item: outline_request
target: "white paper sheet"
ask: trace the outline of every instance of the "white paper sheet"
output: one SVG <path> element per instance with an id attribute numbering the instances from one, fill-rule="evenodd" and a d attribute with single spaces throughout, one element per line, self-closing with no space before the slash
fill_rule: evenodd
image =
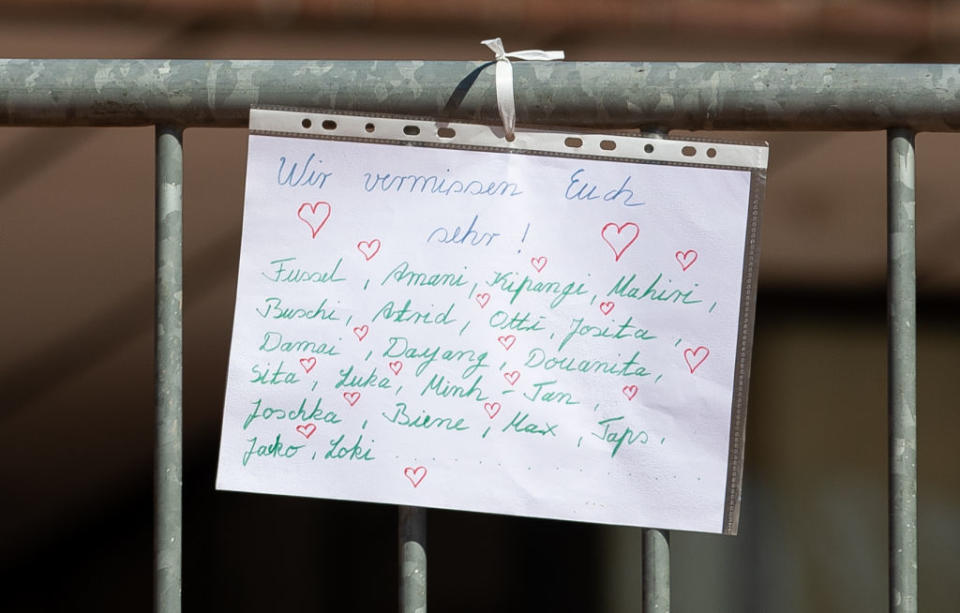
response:
<path id="1" fill-rule="evenodd" d="M 730 495 L 739 496 L 739 475 L 731 490 L 728 468 L 743 458 L 730 452 L 736 374 L 742 395 L 750 332 L 743 324 L 745 245 L 750 224 L 751 170 L 673 165 L 504 152 L 252 134 L 250 138 L 239 278 L 226 395 L 217 487 L 223 489 L 377 502 L 710 532 L 730 531 Z"/>

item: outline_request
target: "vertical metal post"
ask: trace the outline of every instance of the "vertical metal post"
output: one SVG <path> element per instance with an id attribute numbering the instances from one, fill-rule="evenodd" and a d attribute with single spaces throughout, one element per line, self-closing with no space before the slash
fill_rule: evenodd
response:
<path id="1" fill-rule="evenodd" d="M 892 129 L 888 131 L 888 286 L 889 364 L 888 391 L 889 413 L 889 552 L 890 558 L 889 581 L 889 611 L 899 613 L 915 613 L 918 609 L 917 477 L 916 399 L 916 291 L 915 194 L 915 135 L 912 130 Z"/>
<path id="2" fill-rule="evenodd" d="M 427 514 L 426 509 L 419 507 L 399 506 L 399 555 L 400 571 L 399 600 L 401 613 L 427 613 L 427 569 L 426 546 Z"/>
<path id="3" fill-rule="evenodd" d="M 670 565 L 669 532 L 655 529 L 645 529 L 643 540 L 643 613 L 667 613 L 670 609 Z"/>
<path id="4" fill-rule="evenodd" d="M 670 609 L 670 564 L 669 531 L 654 529 L 644 529 L 643 538 L 643 613 L 668 613 Z M 660 128 L 652 128 L 643 132 L 643 137 L 664 139 L 668 136 L 668 130 Z"/>
<path id="5" fill-rule="evenodd" d="M 182 127 L 156 126 L 156 282 L 155 383 L 156 405 L 155 496 L 155 559 L 154 610 L 160 613 L 178 613 L 181 609 L 182 511 L 182 184 Z"/>

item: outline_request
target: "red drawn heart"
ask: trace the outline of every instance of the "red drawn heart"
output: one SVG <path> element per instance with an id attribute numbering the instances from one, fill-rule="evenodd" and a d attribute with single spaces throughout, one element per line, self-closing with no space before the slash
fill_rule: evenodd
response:
<path id="1" fill-rule="evenodd" d="M 504 377 L 511 385 L 515 385 L 520 376 L 520 372 L 515 370 L 510 372 L 504 373 Z"/>
<path id="2" fill-rule="evenodd" d="M 684 350 L 683 354 L 691 375 L 704 362 L 709 355 L 709 349 L 704 346 L 700 346 L 695 349 L 689 348 Z"/>
<path id="3" fill-rule="evenodd" d="M 396 360 L 398 361 L 393 361 L 389 363 L 389 368 L 395 375 L 399 375 L 399 374 L 402 369 L 403 365 L 402 361 Z"/>
<path id="4" fill-rule="evenodd" d="M 362 241 L 357 244 L 357 248 L 364 256 L 367 261 L 371 259 L 379 252 L 381 245 L 380 239 L 373 239 L 369 241 Z"/>
<path id="5" fill-rule="evenodd" d="M 316 425 L 312 423 L 309 423 L 296 426 L 296 431 L 305 437 L 305 438 L 309 439 L 312 435 L 317 429 Z"/>
<path id="6" fill-rule="evenodd" d="M 363 341 L 369 331 L 369 327 L 366 325 L 361 325 L 363 326 L 354 327 L 353 330 L 354 333 L 357 337 L 359 341 Z"/>
<path id="7" fill-rule="evenodd" d="M 313 204 L 309 203 L 302 203 L 299 208 L 297 214 L 298 218 L 310 227 L 312 234 L 312 238 L 316 238 L 317 235 L 329 218 L 331 213 L 331 207 L 329 203 L 325 202 L 317 202 Z"/>
<path id="8" fill-rule="evenodd" d="M 406 467 L 403 472 L 405 477 L 410 481 L 414 488 L 418 487 L 425 477 L 427 473 L 426 467 L 422 466 L 416 467 Z"/>
<path id="9" fill-rule="evenodd" d="M 508 350 L 513 346 L 516 341 L 516 337 L 513 335 L 498 336 L 498 340 L 503 347 Z"/>
<path id="10" fill-rule="evenodd" d="M 490 297 L 490 293 L 478 293 L 475 298 L 478 304 L 483 308 L 489 303 Z"/>
<path id="11" fill-rule="evenodd" d="M 531 258 L 530 262 L 533 267 L 538 271 L 536 272 L 542 272 L 547 263 L 547 259 L 544 255 L 536 258 Z"/>
<path id="12" fill-rule="evenodd" d="M 636 385 L 629 385 L 623 387 L 622 391 L 625 396 L 628 400 L 632 400 L 638 394 L 638 389 Z"/>
<path id="13" fill-rule="evenodd" d="M 694 264 L 698 257 L 698 253 L 693 249 L 685 251 L 676 251 L 675 258 L 681 266 L 684 272 Z"/>
<path id="14" fill-rule="evenodd" d="M 499 402 L 486 402 L 483 406 L 490 419 L 494 419 L 500 411 L 502 407 Z"/>
<path id="15" fill-rule="evenodd" d="M 316 363 L 316 358 L 311 357 L 309 358 L 304 358 L 299 360 L 300 363 L 305 372 L 308 373 L 315 367 Z"/>
<path id="16" fill-rule="evenodd" d="M 361 395 L 359 392 L 344 392 L 343 395 L 344 399 L 348 402 L 350 406 L 354 406 L 359 399 Z"/>
<path id="17" fill-rule="evenodd" d="M 604 302 L 601 302 L 599 308 L 604 315 L 608 315 L 613 309 L 616 304 L 612 301 L 608 301 Z"/>
<path id="18" fill-rule="evenodd" d="M 615 223 L 611 222 L 604 225 L 601 234 L 603 239 L 614 252 L 616 262 L 620 259 L 626 250 L 635 242 L 639 235 L 639 227 L 634 222 L 627 222 L 619 226 Z"/>

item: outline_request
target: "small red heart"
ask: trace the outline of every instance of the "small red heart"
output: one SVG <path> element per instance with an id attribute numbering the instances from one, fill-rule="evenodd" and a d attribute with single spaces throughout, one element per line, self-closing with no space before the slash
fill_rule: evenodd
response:
<path id="1" fill-rule="evenodd" d="M 608 315 L 613 309 L 615 305 L 615 303 L 611 301 L 607 301 L 605 302 L 601 302 L 599 308 L 604 315 Z"/>
<path id="2" fill-rule="evenodd" d="M 684 272 L 694 264 L 698 257 L 698 253 L 693 249 L 685 251 L 676 251 L 675 258 L 681 266 Z"/>
<path id="3" fill-rule="evenodd" d="M 299 360 L 300 363 L 305 372 L 308 373 L 315 367 L 316 363 L 316 358 L 311 357 L 309 358 L 304 358 Z"/>
<path id="4" fill-rule="evenodd" d="M 499 402 L 495 402 L 491 403 L 487 402 L 483 406 L 490 419 L 494 419 L 501 409 L 501 405 Z"/>
<path id="5" fill-rule="evenodd" d="M 632 400 L 638 394 L 638 389 L 636 385 L 629 385 L 623 387 L 622 391 L 625 396 L 628 400 Z"/>
<path id="6" fill-rule="evenodd" d="M 504 377 L 511 385 L 515 385 L 520 376 L 520 372 L 515 370 L 510 372 L 504 373 Z"/>
<path id="7" fill-rule="evenodd" d="M 704 346 L 700 346 L 695 349 L 689 348 L 684 350 L 683 355 L 691 374 L 706 360 L 710 353 L 708 348 Z"/>
<path id="8" fill-rule="evenodd" d="M 369 327 L 366 325 L 361 325 L 363 326 L 354 327 L 353 330 L 354 333 L 357 337 L 359 341 L 363 341 L 369 331 Z"/>
<path id="9" fill-rule="evenodd" d="M 426 467 L 422 466 L 416 467 L 406 467 L 403 472 L 405 477 L 410 481 L 414 488 L 418 487 L 425 477 L 427 473 Z"/>
<path id="10" fill-rule="evenodd" d="M 490 297 L 490 293 L 478 293 L 475 298 L 478 304 L 483 308 L 489 303 Z"/>
<path id="11" fill-rule="evenodd" d="M 299 208 L 297 214 L 298 218 L 310 227 L 312 234 L 312 238 L 316 238 L 317 235 L 329 218 L 331 213 L 331 207 L 329 203 L 325 202 L 317 202 L 313 204 L 309 203 L 302 203 Z"/>
<path id="12" fill-rule="evenodd" d="M 503 347 L 508 350 L 513 346 L 516 341 L 516 337 L 513 335 L 498 336 L 498 340 Z"/>
<path id="13" fill-rule="evenodd" d="M 544 255 L 536 258 L 531 258 L 531 263 L 533 267 L 538 271 L 536 272 L 542 272 L 543 268 L 547 265 L 547 259 Z"/>
<path id="14" fill-rule="evenodd" d="M 373 239 L 369 241 L 360 241 L 357 245 L 358 250 L 362 253 L 367 261 L 371 259 L 379 252 L 381 245 L 380 239 Z"/>
<path id="15" fill-rule="evenodd" d="M 343 395 L 344 399 L 348 402 L 350 406 L 354 406 L 359 399 L 361 395 L 359 392 L 344 392 Z"/>
<path id="16" fill-rule="evenodd" d="M 309 439 L 312 435 L 317 429 L 316 425 L 312 423 L 309 423 L 296 426 L 296 431 L 305 437 L 305 438 Z"/>
<path id="17" fill-rule="evenodd" d="M 402 361 L 393 361 L 389 363 L 389 368 L 395 375 L 399 375 L 399 374 L 403 367 Z"/>

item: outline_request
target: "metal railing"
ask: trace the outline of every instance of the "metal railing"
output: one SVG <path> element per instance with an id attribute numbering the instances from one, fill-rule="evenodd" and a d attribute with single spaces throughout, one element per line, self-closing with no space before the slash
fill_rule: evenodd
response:
<path id="1" fill-rule="evenodd" d="M 915 179 L 915 132 L 960 130 L 960 65 L 635 63 L 563 62 L 515 67 L 517 110 L 520 123 L 660 131 L 673 129 L 750 130 L 886 130 L 888 134 L 889 491 L 889 611 L 900 613 L 917 612 L 917 563 Z M 0 60 L 0 125 L 35 126 L 156 126 L 156 408 L 155 609 L 164 612 L 179 612 L 181 592 L 182 358 L 182 131 L 189 126 L 245 126 L 251 105 L 272 105 L 498 122 L 492 62 L 322 61 Z M 399 513 L 400 607 L 406 613 L 426 610 L 426 511 L 402 506 Z M 644 533 L 644 610 L 669 611 L 669 534 L 650 529 Z"/>

